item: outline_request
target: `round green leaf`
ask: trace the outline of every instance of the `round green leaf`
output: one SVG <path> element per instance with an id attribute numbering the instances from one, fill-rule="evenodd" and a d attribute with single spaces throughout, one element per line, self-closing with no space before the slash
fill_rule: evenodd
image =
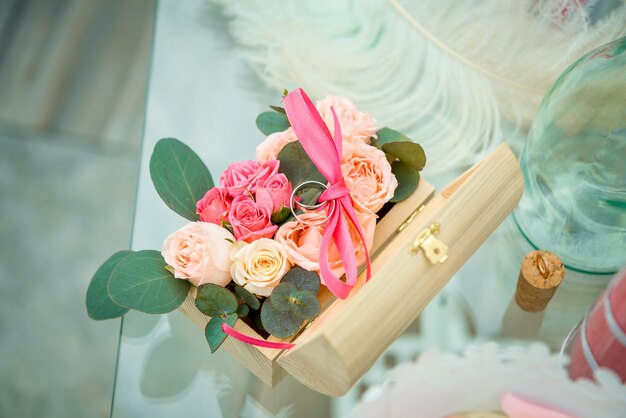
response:
<path id="1" fill-rule="evenodd" d="M 372 138 L 372 145 L 376 146 L 377 148 L 381 149 L 383 145 L 387 143 L 394 142 L 405 141 L 412 142 L 410 138 L 400 132 L 399 132 L 387 127 L 379 129 L 377 133 L 377 138 Z"/>
<path id="2" fill-rule="evenodd" d="M 264 112 L 258 115 L 256 119 L 256 124 L 259 130 L 264 134 L 269 135 L 273 133 L 287 130 L 290 126 L 289 122 L 286 115 L 284 113 L 276 111 L 267 111 L 269 112 Z"/>
<path id="3" fill-rule="evenodd" d="M 293 295 L 297 293 L 297 289 L 295 285 L 291 283 L 281 283 L 275 287 L 269 299 L 273 305 L 274 308 L 279 311 L 284 312 L 290 311 L 290 306 L 292 302 Z"/>
<path id="4" fill-rule="evenodd" d="M 98 269 L 92 279 L 88 288 L 86 296 L 86 304 L 88 315 L 95 320 L 101 320 L 119 317 L 127 313 L 129 309 L 113 302 L 108 294 L 107 288 L 112 272 L 122 259 L 133 251 L 126 250 L 117 252 L 104 262 Z"/>
<path id="5" fill-rule="evenodd" d="M 306 270 L 301 267 L 293 267 L 281 280 L 281 284 L 286 283 L 293 283 L 298 290 L 307 290 L 317 294 L 320 288 L 320 277 L 318 273 Z"/>
<path id="6" fill-rule="evenodd" d="M 239 298 L 251 308 L 255 310 L 259 309 L 261 305 L 259 299 L 254 295 L 243 287 L 241 286 L 236 286 L 235 291 Z"/>
<path id="7" fill-rule="evenodd" d="M 156 144 L 150 160 L 150 174 L 155 188 L 162 199 L 172 210 L 191 221 L 198 221 L 199 217 L 196 213 L 196 204 L 214 184 L 210 172 L 202 161 L 194 151 L 182 142 L 173 138 L 163 138 Z"/>
<path id="8" fill-rule="evenodd" d="M 274 309 L 283 312 L 290 312 L 297 317 L 301 319 L 306 319 L 316 316 L 320 311 L 320 305 L 318 300 L 316 294 L 308 290 L 298 290 L 293 283 L 281 283 L 272 292 L 270 299 Z"/>
<path id="9" fill-rule="evenodd" d="M 303 321 L 288 311 L 287 312 L 283 312 L 276 310 L 270 301 L 266 300 L 261 309 L 261 319 L 264 329 L 272 335 L 279 338 L 287 338 L 293 335 L 301 328 Z"/>
<path id="10" fill-rule="evenodd" d="M 244 304 L 239 305 L 236 312 L 238 316 L 238 317 L 242 318 L 248 316 L 250 309 L 248 305 L 244 303 Z"/>
<path id="11" fill-rule="evenodd" d="M 312 318 L 316 316 L 320 313 L 320 304 L 317 298 L 316 294 L 306 290 L 304 291 L 298 291 L 296 295 L 294 296 L 293 301 L 290 305 L 290 309 L 293 314 L 298 317 L 302 319 L 307 319 Z"/>
<path id="12" fill-rule="evenodd" d="M 400 161 L 394 161 L 391 166 L 393 173 L 398 181 L 398 185 L 390 202 L 399 202 L 407 198 L 417 189 L 420 179 L 420 174 L 418 170 Z"/>
<path id="13" fill-rule="evenodd" d="M 210 347 L 212 354 L 219 348 L 226 338 L 227 334 L 223 332 L 222 328 L 222 324 L 225 323 L 230 326 L 233 327 L 236 322 L 238 318 L 237 314 L 234 313 L 223 316 L 219 316 L 211 318 L 207 324 L 205 328 L 205 336 Z"/>
<path id="14" fill-rule="evenodd" d="M 198 286 L 195 302 L 196 307 L 204 314 L 213 317 L 235 313 L 238 307 L 238 301 L 234 294 L 225 288 L 214 284 L 209 283 Z"/>
<path id="15" fill-rule="evenodd" d="M 281 150 L 277 158 L 280 162 L 279 171 L 285 175 L 294 187 L 306 181 L 318 181 L 325 184 L 327 181 L 314 164 L 304 150 L 299 141 L 295 141 L 287 144 Z"/>
<path id="16" fill-rule="evenodd" d="M 400 141 L 398 142 L 393 142 L 387 143 L 382 146 L 382 150 L 386 153 L 398 159 L 402 162 L 420 171 L 426 165 L 426 157 L 423 149 L 419 144 L 405 141 Z"/>
<path id="17" fill-rule="evenodd" d="M 129 254 L 121 260 L 112 273 L 108 286 L 108 294 L 114 302 L 122 306 L 147 313 L 156 314 L 168 313 L 180 306 L 187 296 L 190 284 L 186 280 L 176 279 L 166 268 L 166 264 L 160 252 L 152 250 L 144 250 Z"/>

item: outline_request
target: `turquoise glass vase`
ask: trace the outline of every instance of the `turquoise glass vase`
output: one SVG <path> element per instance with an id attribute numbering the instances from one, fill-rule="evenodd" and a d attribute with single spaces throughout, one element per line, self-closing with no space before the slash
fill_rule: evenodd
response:
<path id="1" fill-rule="evenodd" d="M 589 52 L 565 70 L 544 98 L 521 155 L 521 164 L 525 181 L 525 194 L 514 215 L 520 229 L 533 246 L 556 253 L 569 268 L 594 273 L 607 273 L 616 271 L 626 264 L 626 38 L 622 38 Z"/>

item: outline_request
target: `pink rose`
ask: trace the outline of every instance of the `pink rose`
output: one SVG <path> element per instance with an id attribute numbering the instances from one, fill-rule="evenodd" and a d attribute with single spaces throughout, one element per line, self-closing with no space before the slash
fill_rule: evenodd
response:
<path id="1" fill-rule="evenodd" d="M 270 134 L 262 143 L 257 146 L 256 151 L 256 160 L 261 163 L 264 163 L 270 160 L 276 160 L 280 152 L 284 146 L 291 142 L 297 141 L 298 139 L 290 126 L 287 130 Z"/>
<path id="2" fill-rule="evenodd" d="M 202 199 L 197 202 L 196 207 L 196 212 L 200 217 L 201 221 L 221 225 L 223 221 L 227 220 L 229 210 L 231 205 L 232 199 L 226 191 L 216 187 L 214 187 L 206 193 Z"/>
<path id="3" fill-rule="evenodd" d="M 281 173 L 277 173 L 263 180 L 258 181 L 256 190 L 257 202 L 259 199 L 259 193 L 266 193 L 272 201 L 272 207 L 271 212 L 274 213 L 278 211 L 283 207 L 289 207 L 292 190 L 292 186 L 285 175 Z"/>
<path id="4" fill-rule="evenodd" d="M 163 244 L 162 255 L 165 261 L 173 270 L 176 278 L 187 280 L 196 286 L 207 283 L 225 286 L 231 281 L 230 270 L 232 262 L 230 258 L 230 252 L 234 242 L 234 236 L 226 229 L 211 223 L 197 222 L 191 222 L 168 236 Z"/>
<path id="5" fill-rule="evenodd" d="M 371 137 L 376 137 L 376 133 L 378 129 L 376 126 L 376 120 L 368 114 L 359 111 L 350 100 L 344 97 L 330 95 L 316 103 L 316 107 L 332 134 L 334 131 L 334 119 L 330 108 L 333 107 L 340 123 L 343 140 L 349 142 L 363 142 L 369 145 Z"/>
<path id="6" fill-rule="evenodd" d="M 275 160 L 271 160 L 261 164 L 255 161 L 249 160 L 232 163 L 223 173 L 220 178 L 220 185 L 225 190 L 233 197 L 238 196 L 247 192 L 254 193 L 256 189 L 256 183 L 269 177 L 278 172 L 279 161 Z"/>
<path id="7" fill-rule="evenodd" d="M 325 225 L 307 225 L 296 220 L 283 224 L 276 233 L 275 238 L 285 249 L 291 262 L 309 271 L 319 271 L 319 261 L 321 241 Z M 371 214 L 357 213 L 358 219 L 365 236 L 367 248 L 371 248 L 373 242 L 376 223 L 376 216 Z M 337 277 L 341 277 L 345 271 L 335 244 L 331 242 L 328 254 L 329 265 L 332 271 Z M 365 263 L 365 252 L 357 231 L 349 222 L 351 239 L 355 244 L 355 253 L 359 264 Z M 316 223 L 326 218 L 325 212 L 310 212 L 299 216 L 305 221 Z"/>
<path id="8" fill-rule="evenodd" d="M 245 241 L 249 243 L 260 238 L 272 238 L 278 226 L 271 224 L 272 204 L 271 198 L 265 193 L 260 193 L 257 197 L 257 201 L 253 200 L 249 195 L 240 195 L 233 200 L 229 213 L 228 219 L 233 229 L 234 234 L 237 240 Z"/>
<path id="9" fill-rule="evenodd" d="M 391 171 L 391 167 L 384 152 L 372 146 L 362 143 L 350 143 L 344 142 L 343 146 L 342 165 L 341 170 L 355 207 L 359 210 L 375 214 L 387 202 L 392 198 L 397 187 L 397 180 Z"/>

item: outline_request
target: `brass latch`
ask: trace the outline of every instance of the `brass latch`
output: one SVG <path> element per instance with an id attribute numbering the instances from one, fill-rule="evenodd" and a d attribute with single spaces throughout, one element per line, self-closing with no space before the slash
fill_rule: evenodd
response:
<path id="1" fill-rule="evenodd" d="M 438 263 L 444 263 L 448 258 L 447 252 L 448 250 L 448 246 L 434 236 L 439 232 L 441 226 L 437 223 L 433 223 L 429 227 L 418 234 L 409 250 L 410 254 L 417 254 L 421 248 L 424 252 L 424 253 L 431 263 L 435 264 Z"/>

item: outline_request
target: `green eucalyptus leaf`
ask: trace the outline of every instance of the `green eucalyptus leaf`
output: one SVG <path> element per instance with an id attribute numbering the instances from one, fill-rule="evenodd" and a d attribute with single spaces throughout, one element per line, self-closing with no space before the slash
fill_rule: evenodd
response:
<path id="1" fill-rule="evenodd" d="M 149 250 L 144 250 L 128 254 L 122 259 L 112 273 L 108 285 L 108 292 L 113 302 L 125 307 L 152 314 L 161 314 L 170 312 L 180 306 L 187 296 L 190 284 L 184 280 L 174 278 L 173 274 L 166 269 L 167 265 L 159 251 Z"/>
<path id="2" fill-rule="evenodd" d="M 392 142 L 403 142 L 405 141 L 412 142 L 410 138 L 400 132 L 399 132 L 387 127 L 379 129 L 377 133 L 377 138 L 372 138 L 372 145 L 380 149 L 381 149 L 384 144 Z"/>
<path id="3" fill-rule="evenodd" d="M 398 181 L 398 185 L 394 193 L 393 198 L 389 201 L 396 203 L 406 199 L 417 189 L 420 179 L 420 172 L 414 168 L 400 161 L 394 161 L 391 166 L 393 173 Z"/>
<path id="4" fill-rule="evenodd" d="M 259 299 L 253 294 L 243 287 L 241 286 L 236 286 L 234 290 L 241 300 L 245 303 L 251 308 L 255 310 L 259 309 L 261 305 Z"/>
<path id="5" fill-rule="evenodd" d="M 281 206 L 281 207 L 278 211 L 274 212 L 271 216 L 271 222 L 276 225 L 279 225 L 283 223 L 291 214 L 291 210 L 289 207 Z"/>
<path id="6" fill-rule="evenodd" d="M 320 288 L 320 278 L 319 273 L 306 270 L 301 267 L 293 267 L 281 280 L 279 286 L 285 283 L 293 283 L 298 290 L 308 290 L 315 294 L 317 294 Z"/>
<path id="7" fill-rule="evenodd" d="M 227 334 L 223 330 L 221 325 L 225 323 L 230 326 L 233 327 L 238 318 L 237 314 L 233 313 L 227 315 L 212 317 L 205 328 L 205 336 L 212 352 L 213 353 L 219 348 L 226 338 Z"/>
<path id="8" fill-rule="evenodd" d="M 320 305 L 318 300 L 316 294 L 308 290 L 300 290 L 292 283 L 280 283 L 273 291 L 270 300 L 273 306 L 277 311 L 284 312 L 290 312 L 297 317 L 303 319 L 311 318 L 319 314 L 320 310 Z"/>
<path id="9" fill-rule="evenodd" d="M 280 162 L 279 171 L 285 174 L 288 179 L 294 187 L 306 181 L 317 181 L 325 184 L 327 181 L 314 164 L 304 150 L 299 141 L 287 143 L 279 153 L 278 158 Z"/>
<path id="10" fill-rule="evenodd" d="M 306 291 L 299 291 L 294 297 L 294 302 L 290 306 L 291 313 L 298 317 L 302 319 L 308 319 L 317 316 L 320 312 L 321 307 L 319 301 L 314 293 L 304 290 Z"/>
<path id="11" fill-rule="evenodd" d="M 279 311 L 284 312 L 290 311 L 291 300 L 292 300 L 294 294 L 298 291 L 296 287 L 293 283 L 281 283 L 275 287 L 269 299 L 273 305 L 275 309 Z"/>
<path id="12" fill-rule="evenodd" d="M 267 111 L 269 112 L 264 112 L 258 115 L 256 119 L 256 124 L 258 128 L 263 134 L 268 135 L 276 132 L 280 132 L 288 129 L 290 125 L 286 115 L 282 113 L 275 111 Z"/>
<path id="13" fill-rule="evenodd" d="M 195 152 L 181 141 L 173 138 L 163 138 L 156 144 L 150 160 L 150 173 L 155 189 L 167 206 L 180 215 L 191 221 L 198 221 L 199 217 L 196 213 L 196 204 L 214 184 L 209 170 Z"/>
<path id="14" fill-rule="evenodd" d="M 122 259 L 133 251 L 126 250 L 117 252 L 110 257 L 98 268 L 91 281 L 86 294 L 86 306 L 89 317 L 95 320 L 101 320 L 114 318 L 122 316 L 127 313 L 129 309 L 119 305 L 112 301 L 108 293 L 107 288 L 112 272 Z"/>
<path id="15" fill-rule="evenodd" d="M 248 316 L 250 309 L 248 305 L 246 304 L 241 304 L 237 309 L 236 314 L 237 312 L 238 317 L 242 318 Z"/>
<path id="16" fill-rule="evenodd" d="M 282 312 L 274 308 L 274 305 L 268 300 L 266 300 L 261 309 L 261 319 L 264 329 L 272 335 L 279 338 L 287 338 L 295 334 L 302 327 L 303 320 L 293 315 L 290 311 Z"/>
<path id="17" fill-rule="evenodd" d="M 195 302 L 196 307 L 203 313 L 208 316 L 213 317 L 235 313 L 239 305 L 236 297 L 231 291 L 223 287 L 210 283 L 209 283 L 198 286 Z"/>
<path id="18" fill-rule="evenodd" d="M 382 150 L 386 153 L 396 158 L 402 162 L 418 170 L 422 170 L 426 163 L 426 157 L 423 149 L 418 143 L 400 141 L 402 142 L 395 142 L 387 143 L 382 146 Z"/>

